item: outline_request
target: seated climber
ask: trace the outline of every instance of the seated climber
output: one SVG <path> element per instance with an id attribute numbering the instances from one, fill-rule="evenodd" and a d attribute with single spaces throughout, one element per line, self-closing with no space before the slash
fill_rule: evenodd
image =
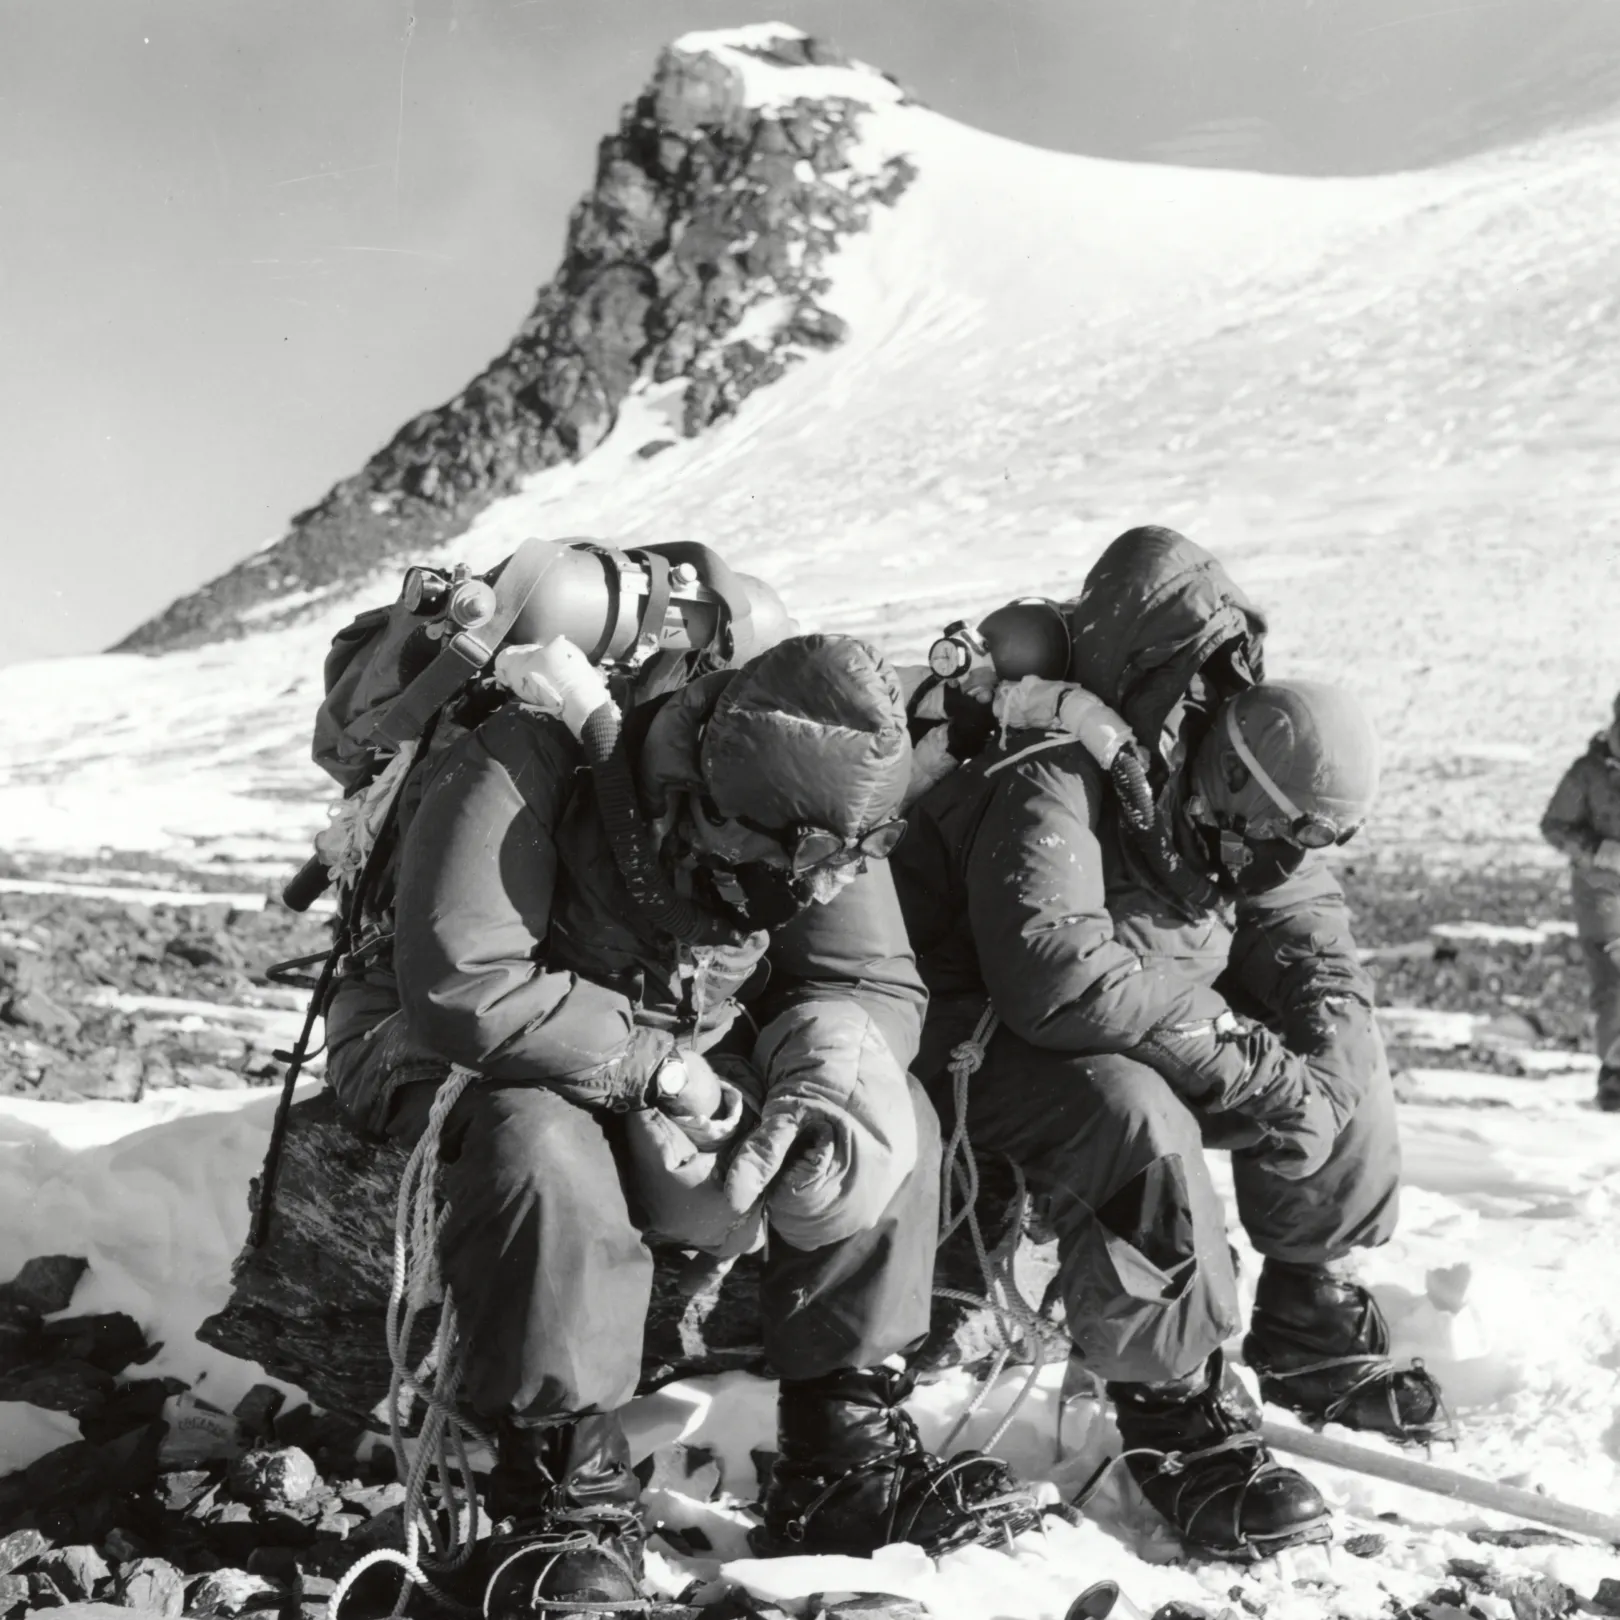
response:
<path id="1" fill-rule="evenodd" d="M 938 1199 L 938 1122 L 908 1070 L 925 1001 L 885 862 L 905 828 L 896 814 L 910 765 L 903 701 L 893 672 L 861 641 L 814 635 L 788 638 L 738 670 L 715 671 L 618 719 L 599 674 L 563 642 L 506 675 L 520 697 L 432 761 L 400 853 L 393 958 L 404 1016 L 333 1053 L 334 1082 L 372 1128 L 406 1143 L 420 1138 L 449 1061 L 475 1073 L 443 1122 L 441 1267 L 463 1340 L 462 1398 L 498 1438 L 489 1509 L 500 1521 L 488 1613 L 582 1604 L 624 1609 L 641 1601 L 638 1490 L 618 1412 L 637 1387 L 653 1270 L 647 1235 L 732 1255 L 769 1229 L 761 1288 L 765 1355 L 780 1380 L 778 1456 L 764 1495 L 758 1551 L 861 1553 L 902 1538 L 935 1550 L 1024 1528 L 1037 1510 L 1000 1462 L 976 1455 L 947 1464 L 925 1452 L 901 1405 L 910 1385 L 898 1359 L 928 1332 Z"/>
<path id="2" fill-rule="evenodd" d="M 1057 1235 L 1061 1292 L 1075 1357 L 1107 1382 L 1131 1474 L 1192 1549 L 1244 1560 L 1328 1535 L 1327 1508 L 1309 1481 L 1270 1459 L 1255 1406 L 1223 1368 L 1222 1346 L 1240 1327 L 1234 1263 L 1203 1149 L 1232 1148 L 1239 1217 L 1264 1260 L 1244 1352 L 1265 1397 L 1308 1416 L 1405 1438 L 1427 1436 L 1443 1417 L 1438 1389 L 1426 1373 L 1390 1364 L 1387 1327 L 1371 1294 L 1344 1275 L 1351 1251 L 1387 1241 L 1396 1226 L 1399 1150 L 1391 1082 L 1340 888 L 1318 852 L 1355 834 L 1376 791 L 1376 738 L 1354 698 L 1332 686 L 1261 679 L 1262 619 L 1210 555 L 1172 531 L 1146 527 L 1115 540 L 1069 607 L 1074 685 L 1031 677 L 998 690 L 994 709 L 1008 730 L 920 795 L 891 867 L 931 1001 L 916 1070 L 946 1120 L 963 1120 L 973 1150 L 1004 1154 L 1025 1171 Z M 1149 828 L 1133 825 L 1096 753 L 1075 735 L 1099 699 L 1123 716 L 1147 757 L 1158 812 Z"/>

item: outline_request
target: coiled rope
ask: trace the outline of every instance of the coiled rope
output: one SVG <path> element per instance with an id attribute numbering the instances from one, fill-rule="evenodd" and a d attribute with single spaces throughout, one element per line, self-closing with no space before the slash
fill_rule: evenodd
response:
<path id="1" fill-rule="evenodd" d="M 341 1606 L 358 1580 L 371 1568 L 390 1563 L 405 1573 L 390 1619 L 401 1617 L 411 1587 L 420 1586 L 445 1607 L 462 1616 L 479 1613 L 443 1591 L 431 1577 L 452 1574 L 468 1562 L 478 1533 L 480 1508 L 467 1445 L 468 1437 L 486 1446 L 491 1442 L 457 1415 L 456 1402 L 462 1375 L 462 1354 L 452 1299 L 442 1290 L 438 1267 L 438 1238 L 446 1215 L 437 1198 L 439 1147 L 445 1120 L 475 1075 L 457 1065 L 438 1088 L 426 1128 L 405 1165 L 396 1206 L 393 1275 L 385 1322 L 386 1341 L 392 1369 L 388 1402 L 390 1440 L 399 1477 L 404 1480 L 404 1551 L 383 1547 L 363 1556 L 346 1572 L 330 1596 L 326 1620 L 337 1620 Z M 413 1372 L 409 1348 L 421 1312 L 443 1296 L 433 1348 Z M 422 1408 L 414 1455 L 406 1450 L 407 1430 L 417 1402 Z"/>
<path id="2" fill-rule="evenodd" d="M 1027 1303 L 1017 1285 L 1014 1262 L 1028 1207 L 1028 1190 L 1022 1170 L 1014 1165 L 1015 1193 L 1012 1217 L 994 1252 L 988 1248 L 976 1208 L 980 1187 L 979 1169 L 967 1124 L 970 1081 L 981 1065 L 1002 1020 L 988 1004 L 969 1039 L 953 1048 L 949 1068 L 953 1082 L 954 1120 L 942 1167 L 940 1242 L 966 1224 L 984 1283 L 984 1295 L 936 1286 L 934 1296 L 990 1312 L 1002 1344 L 978 1390 L 939 1446 L 946 1453 L 981 1409 L 1016 1349 L 1023 1344 L 1030 1358 L 1030 1371 L 1018 1393 L 980 1449 L 989 1451 L 999 1443 L 1035 1386 L 1047 1362 L 1045 1331 L 1051 1323 Z"/>

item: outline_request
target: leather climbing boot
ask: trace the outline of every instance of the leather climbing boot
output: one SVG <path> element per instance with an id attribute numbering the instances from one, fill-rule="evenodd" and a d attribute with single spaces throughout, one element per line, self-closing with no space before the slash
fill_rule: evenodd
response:
<path id="1" fill-rule="evenodd" d="M 646 1614 L 649 1604 L 642 1585 L 644 1532 L 637 1510 L 641 1486 L 631 1470 L 628 1444 L 616 1413 L 534 1429 L 503 1422 L 497 1433 L 497 1464 L 491 1476 L 487 1505 L 497 1527 L 480 1560 L 482 1613 L 490 1620 L 565 1620 L 573 1614 Z"/>
<path id="2" fill-rule="evenodd" d="M 1329 1539 L 1329 1511 L 1315 1487 L 1300 1473 L 1276 1462 L 1260 1437 L 1261 1412 L 1238 1380 L 1227 1371 L 1218 1350 L 1204 1367 L 1185 1378 L 1160 1384 L 1109 1384 L 1126 1463 L 1143 1494 L 1180 1535 L 1189 1551 L 1238 1562 L 1251 1562 L 1296 1545 Z"/>
<path id="3" fill-rule="evenodd" d="M 1038 1523 L 1043 1509 L 1034 1491 L 1021 1484 L 1004 1462 L 980 1452 L 960 1452 L 947 1462 L 923 1448 L 913 1421 L 900 1405 L 914 1385 L 911 1374 L 882 1367 L 841 1371 L 808 1381 L 782 1381 L 778 1412 L 778 1453 L 762 1504 L 764 1524 L 749 1537 L 758 1554 L 867 1554 L 891 1542 L 912 1542 L 934 1555 L 972 1543 L 1000 1544 Z"/>
<path id="4" fill-rule="evenodd" d="M 1314 1421 L 1380 1433 L 1402 1441 L 1428 1442 L 1450 1430 L 1440 1387 L 1419 1361 L 1398 1369 L 1388 1356 L 1389 1329 L 1378 1304 L 1365 1288 L 1335 1276 L 1329 1267 L 1286 1264 L 1266 1259 L 1258 1281 L 1250 1330 L 1244 1341 L 1244 1359 L 1258 1376 L 1262 1397 Z"/>
<path id="5" fill-rule="evenodd" d="M 1604 1064 L 1598 1074 L 1595 1100 L 1598 1110 L 1608 1112 L 1620 1112 L 1620 1067 Z"/>

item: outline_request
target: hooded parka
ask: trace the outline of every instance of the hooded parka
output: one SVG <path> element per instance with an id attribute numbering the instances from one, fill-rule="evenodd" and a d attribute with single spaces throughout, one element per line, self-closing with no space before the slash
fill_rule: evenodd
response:
<path id="1" fill-rule="evenodd" d="M 1399 1160 L 1388 1074 L 1340 888 L 1321 858 L 1312 855 L 1279 889 L 1233 904 L 1170 841 L 1136 836 L 1120 815 L 1110 783 L 1083 745 L 1064 734 L 1011 733 L 922 796 L 892 865 L 932 1003 L 917 1069 L 943 1113 L 965 1106 L 970 1137 L 980 1150 L 1003 1151 L 1027 1170 L 1057 1229 L 1069 1328 L 1081 1355 L 1106 1379 L 1146 1382 L 1188 1374 L 1237 1326 L 1236 1294 L 1221 1209 L 1201 1155 L 1204 1142 L 1235 1147 L 1239 1212 L 1262 1254 L 1312 1264 L 1388 1238 L 1395 1218 Z M 1188 765 L 1207 720 L 1222 700 L 1260 678 L 1264 621 L 1211 555 L 1171 530 L 1134 529 L 1107 548 L 1068 611 L 1075 654 L 1070 676 L 1113 705 L 1151 755 L 1162 826 L 1180 812 Z M 972 1081 L 953 1081 L 949 1059 L 989 1004 L 1001 1022 Z M 1272 1027 L 1230 1033 L 1234 1008 Z"/>
<path id="2" fill-rule="evenodd" d="M 786 1099 L 835 1123 L 838 1152 L 823 1178 L 807 1188 L 779 1184 L 765 1204 L 774 1231 L 762 1286 L 767 1353 L 782 1376 L 804 1378 L 881 1361 L 927 1332 L 937 1200 L 937 1123 L 906 1069 L 916 1048 L 924 997 L 886 866 L 875 864 L 828 904 L 811 906 L 785 927 L 699 948 L 680 945 L 647 921 L 624 884 L 582 750 L 560 721 L 510 706 L 451 748 L 432 767 L 402 849 L 394 958 L 410 1040 L 479 1074 L 447 1122 L 442 1264 L 467 1341 L 466 1395 L 481 1414 L 535 1425 L 621 1405 L 636 1385 L 653 1267 L 624 1130 L 660 1064 L 678 1046 L 754 1059 L 764 1081 L 766 1117 Z M 646 815 L 655 826 L 677 792 L 704 782 L 703 751 L 725 751 L 728 786 L 755 768 L 777 796 L 811 763 L 806 793 L 878 813 L 907 777 L 903 715 L 890 670 L 858 642 L 808 636 L 770 652 L 741 672 L 721 671 L 633 714 L 626 728 Z M 415 1087 L 388 1110 L 385 1129 L 407 1140 L 421 1131 L 431 1088 Z M 804 702 L 803 679 L 823 683 Z"/>
<path id="3" fill-rule="evenodd" d="M 1571 860 L 1571 896 L 1578 937 L 1587 966 L 1597 1054 L 1605 1068 L 1620 1069 L 1620 873 L 1594 860 L 1605 842 L 1620 845 L 1620 764 L 1608 731 L 1594 736 L 1585 752 L 1570 765 L 1556 787 L 1540 825 L 1544 839 Z M 1614 732 L 1620 732 L 1620 706 L 1617 702 Z"/>

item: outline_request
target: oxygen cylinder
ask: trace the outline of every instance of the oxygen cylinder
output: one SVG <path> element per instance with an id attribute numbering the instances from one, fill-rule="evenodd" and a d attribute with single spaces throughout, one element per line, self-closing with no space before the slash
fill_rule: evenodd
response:
<path id="1" fill-rule="evenodd" d="M 508 645 L 543 644 L 562 634 L 597 664 L 621 662 L 635 652 L 643 635 L 653 642 L 653 648 L 685 651 L 708 646 L 716 634 L 722 610 L 719 597 L 699 576 L 697 567 L 687 560 L 670 565 L 662 587 L 668 593 L 659 624 L 645 622 L 657 584 L 646 553 L 616 553 L 595 545 L 561 541 L 545 543 L 553 550 L 538 586 L 530 593 L 502 639 Z M 498 591 L 501 570 L 489 578 Z"/>
<path id="2" fill-rule="evenodd" d="M 951 624 L 929 650 L 929 665 L 934 674 L 945 680 L 958 679 L 988 659 L 999 681 L 1016 681 L 1029 674 L 1048 679 L 1065 679 L 1070 657 L 1069 633 L 1060 609 L 1046 598 L 1023 598 L 992 611 L 975 629 L 961 621 Z"/>
<path id="3" fill-rule="evenodd" d="M 1056 680 L 1066 679 L 1070 658 L 1070 639 L 1066 621 L 1056 604 L 1043 598 L 1026 598 L 1013 601 L 987 615 L 977 628 L 1001 681 L 1015 681 L 1029 675 Z"/>

